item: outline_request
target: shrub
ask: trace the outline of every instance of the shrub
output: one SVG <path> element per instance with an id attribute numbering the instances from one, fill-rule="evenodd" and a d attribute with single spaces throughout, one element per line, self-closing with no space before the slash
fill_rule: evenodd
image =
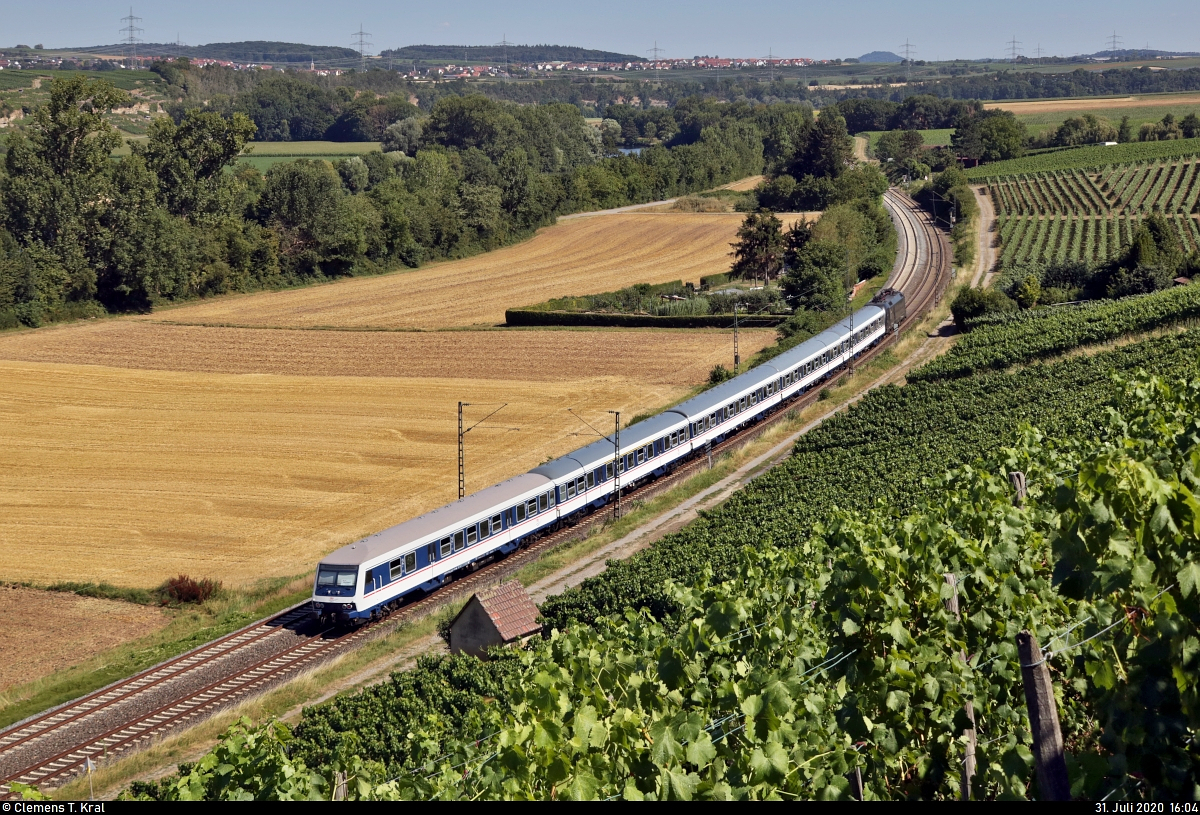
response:
<path id="1" fill-rule="evenodd" d="M 201 603 L 213 597 L 221 588 L 221 583 L 207 578 L 196 580 L 186 575 L 181 575 L 167 580 L 163 585 L 161 591 L 165 603 L 178 604 L 188 604 Z"/>
<path id="2" fill-rule="evenodd" d="M 1012 310 L 1017 306 L 1010 298 L 1003 293 L 994 289 L 983 289 L 963 288 L 955 298 L 951 305 L 951 310 L 956 324 L 961 330 L 965 330 L 966 321 L 979 316 L 986 314 Z"/>

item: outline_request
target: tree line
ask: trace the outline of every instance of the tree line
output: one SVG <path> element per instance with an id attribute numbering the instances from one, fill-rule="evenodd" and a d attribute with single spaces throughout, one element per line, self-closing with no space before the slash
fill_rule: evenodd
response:
<path id="1" fill-rule="evenodd" d="M 145 311 L 162 302 L 374 273 L 440 258 L 460 257 L 520 240 L 562 213 L 619 206 L 689 193 L 761 172 L 767 159 L 777 160 L 779 144 L 812 126 L 809 111 L 687 100 L 672 110 L 677 135 L 668 146 L 654 146 L 637 155 L 605 156 L 602 137 L 571 105 L 516 106 L 477 96 L 443 98 L 427 115 L 407 117 L 385 129 L 385 151 L 335 162 L 303 160 L 277 164 L 264 174 L 236 160 L 259 127 L 243 111 L 189 110 L 178 118 L 158 117 L 127 158 L 110 158 L 122 139 L 104 115 L 130 99 L 110 84 L 78 75 L 53 80 L 47 104 L 36 110 L 28 127 L 9 136 L 0 179 L 0 325 L 11 326 L 111 312 Z"/>

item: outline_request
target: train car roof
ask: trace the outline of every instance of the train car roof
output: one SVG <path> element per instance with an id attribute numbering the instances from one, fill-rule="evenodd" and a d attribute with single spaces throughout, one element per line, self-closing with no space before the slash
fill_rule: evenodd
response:
<path id="1" fill-rule="evenodd" d="M 847 317 L 824 331 L 812 337 L 775 358 L 770 362 L 781 372 L 787 371 L 824 350 L 827 346 L 836 342 L 850 333 L 851 318 Z M 885 312 L 881 307 L 868 305 L 854 314 L 853 321 L 855 325 L 862 325 L 868 320 Z"/>
<path id="2" fill-rule="evenodd" d="M 444 533 L 457 531 L 473 519 L 514 503 L 522 496 L 550 487 L 550 480 L 538 474 L 526 473 L 479 491 L 449 505 L 439 508 L 338 549 L 321 559 L 320 566 L 357 566 L 380 557 L 407 544 Z"/>
<path id="3" fill-rule="evenodd" d="M 772 361 L 769 364 L 765 363 L 755 367 L 746 372 L 676 406 L 673 410 L 683 413 L 691 419 L 704 415 L 731 402 L 742 394 L 761 385 L 779 372 Z"/>
<path id="4" fill-rule="evenodd" d="M 621 430 L 620 437 L 622 452 L 626 453 L 659 438 L 673 429 L 687 423 L 687 417 L 673 409 L 669 409 Z M 614 436 L 611 434 L 571 454 L 583 467 L 585 471 L 594 469 L 611 460 L 614 455 Z"/>
<path id="5" fill-rule="evenodd" d="M 531 473 L 541 475 L 555 482 L 578 472 L 582 469 L 582 464 L 575 456 L 580 451 L 575 451 L 566 455 L 550 461 L 530 471 Z"/>

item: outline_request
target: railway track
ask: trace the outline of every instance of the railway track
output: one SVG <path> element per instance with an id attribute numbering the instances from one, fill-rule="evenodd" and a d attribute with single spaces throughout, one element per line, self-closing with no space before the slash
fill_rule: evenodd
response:
<path id="1" fill-rule="evenodd" d="M 611 518 L 604 509 L 545 536 L 504 558 L 483 565 L 440 589 L 359 628 L 348 630 L 317 627 L 307 602 L 222 637 L 140 673 L 0 731 L 0 798 L 9 796 L 7 783 L 14 781 L 48 788 L 60 786 L 83 771 L 88 761 L 99 764 L 121 758 L 313 668 L 373 638 L 389 633 L 402 623 L 418 619 L 435 608 L 506 578 L 551 548 L 585 536 Z M 900 330 L 859 356 L 859 364 L 880 354 L 939 302 L 950 279 L 949 248 L 943 235 L 907 196 L 889 190 L 884 201 L 898 231 L 898 260 L 886 285 L 905 292 L 909 310 Z M 788 416 L 791 411 L 818 399 L 821 388 L 814 388 L 712 448 L 713 457 L 745 445 Z M 707 466 L 707 456 L 698 455 L 663 477 L 624 493 L 623 502 L 644 501 L 671 489 Z"/>

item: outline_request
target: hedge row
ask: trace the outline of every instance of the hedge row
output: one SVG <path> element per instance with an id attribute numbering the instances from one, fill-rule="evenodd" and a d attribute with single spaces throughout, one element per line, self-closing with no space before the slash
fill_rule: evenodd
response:
<path id="1" fill-rule="evenodd" d="M 506 325 L 511 326 L 554 326 L 648 328 L 729 328 L 733 326 L 734 315 L 701 315 L 657 316 L 642 314 L 631 314 L 527 310 L 521 309 L 506 310 Z M 749 328 L 774 327 L 787 319 L 787 315 L 739 317 L 739 326 Z"/>

